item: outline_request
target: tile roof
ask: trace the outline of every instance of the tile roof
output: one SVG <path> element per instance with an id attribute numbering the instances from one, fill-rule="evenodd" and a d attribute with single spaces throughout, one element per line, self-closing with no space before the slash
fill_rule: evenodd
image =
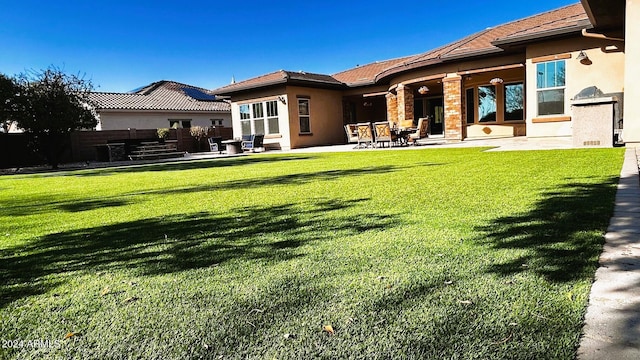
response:
<path id="1" fill-rule="evenodd" d="M 371 84 L 375 82 L 376 75 L 382 71 L 392 66 L 403 62 L 412 57 L 410 56 L 405 57 L 376 62 L 360 66 L 331 75 L 337 80 L 351 86 Z"/>
<path id="2" fill-rule="evenodd" d="M 352 87 L 370 85 L 383 80 L 389 76 L 405 71 L 429 66 L 449 61 L 477 56 L 504 53 L 505 49 L 501 47 L 519 41 L 539 39 L 555 35 L 561 35 L 577 33 L 581 30 L 590 26 L 589 19 L 582 5 L 578 3 L 483 30 L 459 40 L 417 55 L 376 62 L 346 70 L 330 76 L 324 75 L 312 74 L 327 83 L 340 83 Z M 250 79 L 223 87 L 214 91 L 220 94 L 228 94 L 276 84 L 283 84 L 288 82 L 288 76 L 294 73 L 281 70 L 275 72 Z M 304 80 L 310 83 L 314 82 L 303 76 Z"/>
<path id="3" fill-rule="evenodd" d="M 484 55 L 503 52 L 503 49 L 495 44 L 501 43 L 505 44 L 513 40 L 525 38 L 545 37 L 552 31 L 559 35 L 566 33 L 576 32 L 588 26 L 588 17 L 583 7 L 579 4 L 574 4 L 550 11 L 511 22 L 481 31 L 454 42 L 415 56 L 382 71 L 377 75 L 376 80 L 380 80 L 384 77 L 398 72 L 439 63 L 445 61 L 480 55 Z"/>
<path id="4" fill-rule="evenodd" d="M 97 109 L 121 110 L 151 110 L 174 111 L 194 111 L 217 112 L 230 112 L 230 106 L 229 102 L 215 98 L 212 92 L 206 89 L 171 81 L 162 80 L 138 89 L 130 93 L 122 93 L 94 92 L 90 94 L 90 98 L 97 103 Z M 201 100 L 209 97 L 216 100 Z M 191 96 L 201 97 L 200 100 Z"/>
<path id="5" fill-rule="evenodd" d="M 281 84 L 314 84 L 318 86 L 340 87 L 344 85 L 343 83 L 328 75 L 303 72 L 304 71 L 293 71 L 279 70 L 274 72 L 246 80 L 235 83 L 213 90 L 217 94 L 226 94 L 262 87 Z"/>

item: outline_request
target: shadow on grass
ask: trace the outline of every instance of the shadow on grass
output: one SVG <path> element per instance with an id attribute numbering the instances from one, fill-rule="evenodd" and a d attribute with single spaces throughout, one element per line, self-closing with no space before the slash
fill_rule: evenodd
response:
<path id="1" fill-rule="evenodd" d="M 389 173 L 399 169 L 394 166 L 378 166 L 341 170 L 331 170 L 314 172 L 290 174 L 258 178 L 244 178 L 240 180 L 188 187 L 174 187 L 129 193 L 108 197 L 69 200 L 53 199 L 49 194 L 34 198 L 27 199 L 20 202 L 13 201 L 9 202 L 0 201 L 0 207 L 6 216 L 24 216 L 57 211 L 74 212 L 86 211 L 108 207 L 119 207 L 134 203 L 130 196 L 147 195 L 169 195 L 214 191 L 250 189 L 266 186 L 283 185 L 300 185 L 317 181 L 327 181 L 338 180 L 344 177 L 351 177 Z"/>
<path id="2" fill-rule="evenodd" d="M 0 252 L 0 307 L 20 298 L 45 292 L 59 281 L 49 276 L 78 274 L 121 269 L 129 269 L 144 274 L 161 274 L 206 267 L 237 259 L 267 261 L 282 261 L 305 255 L 298 249 L 309 241 L 318 241 L 370 231 L 385 230 L 402 224 L 396 216 L 377 213 L 359 213 L 355 215 L 344 215 L 338 212 L 369 200 L 360 199 L 349 201 L 330 200 L 313 204 L 291 204 L 263 207 L 241 208 L 227 214 L 196 213 L 147 219 L 47 235 L 27 246 L 7 249 Z"/>
<path id="3" fill-rule="evenodd" d="M 57 175 L 76 176 L 103 176 L 121 173 L 152 172 L 181 171 L 185 170 L 210 169 L 266 163 L 274 163 L 301 160 L 309 160 L 315 158 L 312 156 L 297 156 L 289 155 L 283 156 L 273 155 L 271 156 L 244 156 L 224 158 L 219 158 L 207 160 L 186 160 L 171 162 L 166 162 L 151 164 L 135 164 L 118 167 L 112 167 L 100 169 L 90 170 L 78 173 L 66 173 Z M 55 173 L 49 175 L 56 176 Z"/>
<path id="4" fill-rule="evenodd" d="M 477 229 L 483 237 L 480 242 L 499 249 L 525 250 L 527 254 L 507 262 L 493 264 L 487 270 L 492 273 L 509 276 L 525 271 L 533 271 L 553 282 L 565 282 L 592 277 L 597 265 L 598 257 L 602 250 L 604 235 L 613 212 L 618 177 L 611 177 L 599 183 L 574 182 L 546 192 L 531 211 L 520 215 L 498 218 L 494 220 L 488 225 Z"/>
<path id="5" fill-rule="evenodd" d="M 278 186 L 299 185 L 319 181 L 329 181 L 338 180 L 345 177 L 351 177 L 372 175 L 390 173 L 399 169 L 394 166 L 376 166 L 353 169 L 339 170 L 332 170 L 304 173 L 299 173 L 268 177 L 258 178 L 245 178 L 238 180 L 224 182 L 207 185 L 188 187 L 164 189 L 136 192 L 128 195 L 147 195 L 152 194 L 157 195 L 183 193 L 191 193 L 220 190 L 230 190 L 253 189 L 266 186 Z"/>

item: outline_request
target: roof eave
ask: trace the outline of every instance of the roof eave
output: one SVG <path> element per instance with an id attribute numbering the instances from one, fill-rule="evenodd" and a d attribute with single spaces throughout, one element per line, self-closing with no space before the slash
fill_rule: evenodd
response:
<path id="1" fill-rule="evenodd" d="M 257 84 L 247 85 L 242 85 L 234 86 L 227 90 L 223 88 L 211 91 L 217 95 L 222 95 L 222 96 L 235 94 L 264 88 L 271 87 L 277 85 L 281 85 L 286 84 L 288 79 L 283 78 L 281 79 L 268 81 Z"/>
<path id="2" fill-rule="evenodd" d="M 515 46 L 524 45 L 529 43 L 538 42 L 542 40 L 546 40 L 567 37 L 579 35 L 583 29 L 593 28 L 591 24 L 585 22 L 575 25 L 557 29 L 550 30 L 518 36 L 513 36 L 495 40 L 491 42 L 491 45 L 504 49 Z"/>
<path id="3" fill-rule="evenodd" d="M 284 79 L 266 82 L 258 84 L 235 87 L 226 91 L 218 89 L 213 91 L 217 95 L 230 96 L 236 94 L 249 92 L 280 85 L 285 85 L 302 86 L 320 88 L 339 89 L 343 89 L 347 86 L 342 83 L 337 83 L 326 81 L 316 80 L 293 79 L 290 78 Z"/>
<path id="4" fill-rule="evenodd" d="M 625 21 L 625 0 L 580 0 L 583 7 L 591 23 L 598 30 L 623 28 Z"/>
<path id="5" fill-rule="evenodd" d="M 410 63 L 400 64 L 393 67 L 389 69 L 383 71 L 377 74 L 373 82 L 374 84 L 394 75 L 424 67 L 443 63 L 442 58 L 430 58 L 432 59 L 423 60 Z"/>
<path id="6" fill-rule="evenodd" d="M 484 49 L 477 50 L 450 54 L 446 54 L 441 57 L 444 61 L 472 58 L 498 54 L 504 52 L 504 49 L 498 48 L 488 48 Z"/>

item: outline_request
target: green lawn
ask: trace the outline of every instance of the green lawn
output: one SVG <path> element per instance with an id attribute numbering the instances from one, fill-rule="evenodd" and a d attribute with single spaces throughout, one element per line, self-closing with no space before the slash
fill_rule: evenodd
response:
<path id="1" fill-rule="evenodd" d="M 575 354 L 591 283 L 609 220 L 624 149 L 511 152 L 484 152 L 480 149 L 430 149 L 401 151 L 362 151 L 336 154 L 260 155 L 233 159 L 0 178 L 0 337 L 5 347 L 24 339 L 20 349 L 0 349 L 1 358 L 145 358 L 162 359 L 207 358 L 306 359 L 310 358 L 433 359 L 572 359 Z M 54 346 L 37 346 L 36 340 L 47 340 Z M 331 325 L 333 334 L 322 329 Z"/>

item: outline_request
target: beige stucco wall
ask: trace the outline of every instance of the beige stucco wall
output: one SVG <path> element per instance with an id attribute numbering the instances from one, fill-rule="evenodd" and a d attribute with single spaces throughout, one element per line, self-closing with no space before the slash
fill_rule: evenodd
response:
<path id="1" fill-rule="evenodd" d="M 526 91 L 527 95 L 526 108 L 527 137 L 536 137 L 572 136 L 572 120 L 568 121 L 548 122 L 536 122 L 548 118 L 554 118 L 559 116 L 537 117 L 537 84 L 536 80 L 537 72 L 536 65 L 531 59 L 548 56 L 570 54 L 570 58 L 565 59 L 566 67 L 565 106 L 564 116 L 573 117 L 571 106 L 571 99 L 586 87 L 596 86 L 605 93 L 624 92 L 624 63 L 625 55 L 619 47 L 619 42 L 580 37 L 571 39 L 543 43 L 527 47 L 526 80 Z M 591 61 L 591 65 L 585 65 L 576 59 L 580 51 L 584 51 Z"/>
<path id="2" fill-rule="evenodd" d="M 226 112 L 222 113 L 201 113 L 179 112 L 144 112 L 144 113 L 133 111 L 112 111 L 104 110 L 99 113 L 97 130 L 106 130 L 141 129 L 147 129 L 168 128 L 170 123 L 169 120 L 191 120 L 191 125 L 208 127 L 212 125 L 211 119 L 223 119 L 223 126 L 231 127 L 231 114 Z"/>
<path id="3" fill-rule="evenodd" d="M 238 96 L 234 96 L 231 106 L 233 133 L 235 138 L 239 138 L 242 136 L 240 120 L 240 115 L 239 106 L 245 104 L 250 104 L 258 102 L 276 100 L 278 104 L 278 108 L 279 134 L 271 134 L 265 135 L 264 143 L 266 148 L 273 148 L 287 150 L 291 148 L 289 117 L 289 100 L 284 87 L 274 88 L 274 89 L 258 91 L 248 94 Z M 286 104 L 282 103 L 279 98 L 285 99 Z"/>
<path id="4" fill-rule="evenodd" d="M 287 89 L 289 112 L 290 116 L 289 122 L 290 126 L 291 148 L 296 148 L 321 145 L 342 144 L 345 138 L 343 124 L 342 99 L 342 92 L 337 90 L 321 89 L 314 89 L 310 88 L 289 86 Z M 308 97 L 310 100 L 310 126 L 311 134 L 300 134 L 298 112 L 298 104 L 297 97 Z"/>
<path id="5" fill-rule="evenodd" d="M 465 61 L 448 63 L 437 66 L 433 66 L 426 69 L 413 71 L 390 79 L 390 84 L 395 85 L 401 83 L 410 84 L 424 77 L 429 77 L 442 74 L 442 78 L 448 74 L 457 74 L 461 76 L 464 76 L 475 70 L 518 64 L 523 64 L 525 61 L 525 57 L 521 54 L 515 54 L 515 55 L 495 57 L 471 61 Z"/>
<path id="6" fill-rule="evenodd" d="M 286 104 L 278 100 L 278 110 L 280 134 L 276 135 L 266 135 L 264 142 L 268 147 L 275 147 L 285 150 L 303 147 L 344 143 L 344 136 L 342 106 L 342 92 L 338 90 L 318 89 L 304 87 L 288 86 L 250 92 L 232 97 L 232 121 L 234 132 L 234 137 L 241 137 L 240 110 L 240 105 L 263 101 L 284 99 Z M 299 125 L 297 96 L 310 98 L 310 134 L 301 134 Z"/>
<path id="7" fill-rule="evenodd" d="M 640 58 L 640 26 L 638 22 L 640 18 L 640 0 L 626 0 L 626 24 L 625 35 L 626 53 L 625 76 L 624 84 L 625 94 L 624 124 L 623 137 L 624 141 L 629 145 L 636 146 L 640 144 Z"/>

